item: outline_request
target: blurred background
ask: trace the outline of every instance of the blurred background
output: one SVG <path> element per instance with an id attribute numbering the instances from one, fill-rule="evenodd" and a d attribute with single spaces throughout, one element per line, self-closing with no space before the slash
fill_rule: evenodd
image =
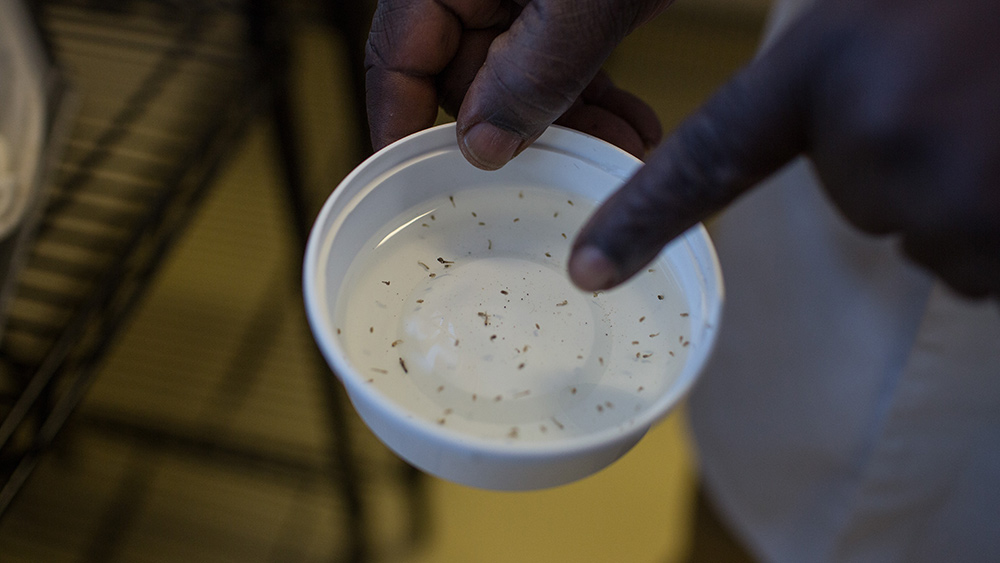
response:
<path id="1" fill-rule="evenodd" d="M 1 197 L 0 206 L 22 200 L 17 222 L 0 228 L 0 322 L 0 560 L 7 562 L 304 562 L 684 562 L 696 484 L 681 412 L 669 417 L 618 463 L 592 477 L 554 490 L 498 494 L 446 483 L 408 468 L 377 442 L 357 419 L 317 354 L 304 317 L 298 280 L 304 233 L 325 197 L 368 152 L 359 58 L 372 7 L 367 2 L 126 0 L 0 0 L 0 180 L 25 189 Z M 764 0 L 684 0 L 628 38 L 606 64 L 613 79 L 652 103 L 668 131 L 753 55 L 767 14 Z"/>

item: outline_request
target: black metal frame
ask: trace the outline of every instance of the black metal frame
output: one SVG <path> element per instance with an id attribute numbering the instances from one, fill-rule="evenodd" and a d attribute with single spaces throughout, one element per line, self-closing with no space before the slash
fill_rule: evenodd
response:
<path id="1" fill-rule="evenodd" d="M 87 29 L 115 22 L 117 9 L 166 10 L 177 24 L 163 33 L 143 36 L 128 29 L 119 30 L 130 46 L 155 62 L 126 98 L 116 100 L 112 113 L 91 120 L 103 122 L 98 133 L 82 140 L 76 132 L 70 141 L 78 148 L 64 160 L 53 185 L 51 199 L 12 306 L 0 352 L 0 376 L 14 392 L 0 398 L 0 518 L 90 387 L 96 364 L 139 301 L 162 262 L 252 119 L 262 114 L 271 115 L 292 217 L 302 248 L 312 218 L 303 187 L 293 106 L 289 98 L 289 47 L 283 12 L 266 0 L 205 3 L 186 0 L 131 0 L 123 3 L 98 0 L 53 0 L 36 2 L 37 14 L 55 60 L 72 42 L 100 41 L 100 30 L 89 36 Z M 159 103 L 171 81 L 177 80 L 189 64 L 232 73 L 225 98 L 204 114 L 205 121 L 185 132 L 175 160 L 166 166 L 149 165 L 151 176 L 123 180 L 121 189 L 102 187 L 94 180 L 114 170 L 118 147 Z M 362 483 L 341 388 L 325 370 L 320 376 L 330 417 L 330 476 L 340 492 L 347 518 L 345 561 L 367 561 L 371 552 Z M 183 435 L 166 436 L 160 429 L 131 427 L 105 421 L 103 426 L 124 433 L 142 432 L 154 443 L 184 444 L 197 456 L 213 450 L 221 457 L 248 461 L 255 453 L 230 451 L 224 444 L 207 444 Z M 247 23 L 245 39 L 228 45 L 209 36 L 217 15 L 207 9 L 227 11 L 219 17 L 241 18 Z M 398 474 L 411 494 L 414 539 L 422 530 L 420 476 L 405 465 Z M 351 58 L 356 96 L 361 95 L 361 57 Z M 349 41 L 359 41 L 359 21 L 345 20 Z M 330 18 L 345 18 L 343 2 L 328 3 Z M 365 126 L 357 135 L 361 155 L 368 151 Z M 56 276 L 62 284 L 58 289 L 37 281 Z M 89 108 L 82 108 L 77 121 L 87 121 Z M 256 460 L 264 465 L 282 460 Z"/>

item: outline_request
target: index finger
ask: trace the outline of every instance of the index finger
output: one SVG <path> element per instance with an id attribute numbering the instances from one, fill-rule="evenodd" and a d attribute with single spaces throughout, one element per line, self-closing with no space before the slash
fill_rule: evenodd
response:
<path id="1" fill-rule="evenodd" d="M 483 29 L 502 24 L 509 19 L 509 3 L 502 0 L 381 0 L 376 7 L 366 48 L 366 100 L 373 147 L 377 150 L 398 139 L 432 125 L 436 119 L 439 100 L 435 79 L 456 55 L 464 29 Z"/>
<path id="2" fill-rule="evenodd" d="M 649 263 L 669 241 L 726 206 L 743 193 L 806 149 L 808 126 L 805 118 L 808 99 L 808 74 L 815 65 L 814 56 L 818 51 L 807 25 L 797 25 L 760 57 L 742 70 L 695 113 L 685 120 L 667 140 L 647 158 L 647 163 L 597 210 L 575 239 L 569 262 L 569 276 L 578 287 L 590 291 L 609 288 L 622 283 Z"/>

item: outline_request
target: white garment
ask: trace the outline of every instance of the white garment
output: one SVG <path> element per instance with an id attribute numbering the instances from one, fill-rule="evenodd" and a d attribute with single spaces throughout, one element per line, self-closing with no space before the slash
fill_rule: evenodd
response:
<path id="1" fill-rule="evenodd" d="M 840 562 L 1000 562 L 1000 309 L 996 301 L 969 302 L 954 296 L 930 275 L 902 258 L 892 239 L 869 237 L 848 225 L 826 199 L 808 162 L 801 158 L 730 208 L 712 228 L 727 286 L 727 303 L 715 356 L 690 398 L 689 411 L 705 487 L 723 516 L 761 561 L 779 563 Z"/>

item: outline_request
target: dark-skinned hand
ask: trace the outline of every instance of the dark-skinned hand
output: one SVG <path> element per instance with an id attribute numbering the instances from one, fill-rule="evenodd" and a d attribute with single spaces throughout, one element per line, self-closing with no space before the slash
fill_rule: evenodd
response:
<path id="1" fill-rule="evenodd" d="M 644 267 L 668 241 L 717 212 L 801 153 L 811 158 L 829 196 L 849 221 L 866 232 L 897 237 L 904 252 L 962 293 L 972 296 L 1000 295 L 1000 43 L 994 30 L 1000 19 L 1000 3 L 995 0 L 820 0 L 646 157 L 646 164 L 594 214 L 575 239 L 569 265 L 570 277 L 584 290 L 604 289 L 619 284 Z M 503 166 L 555 121 L 599 136 L 640 157 L 660 140 L 660 129 L 650 107 L 613 85 L 600 71 L 601 64 L 626 34 L 669 6 L 670 0 L 381 0 L 369 38 L 367 78 L 369 114 L 376 149 L 434 123 L 439 105 L 456 116 L 459 146 L 472 164 L 489 170 Z"/>

